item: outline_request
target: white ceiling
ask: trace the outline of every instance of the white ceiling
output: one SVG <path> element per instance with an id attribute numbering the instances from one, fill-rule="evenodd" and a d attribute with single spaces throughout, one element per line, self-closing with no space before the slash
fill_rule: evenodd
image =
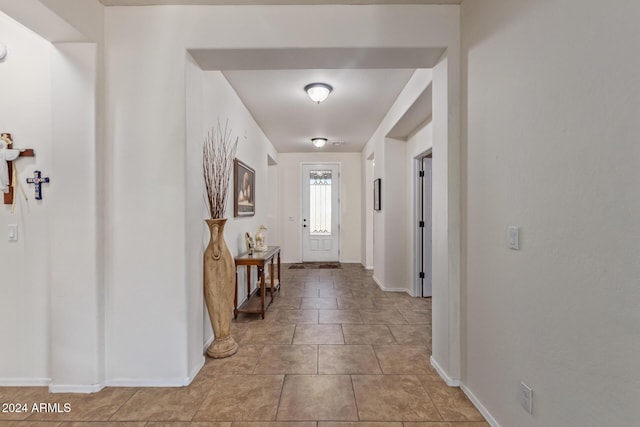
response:
<path id="1" fill-rule="evenodd" d="M 331 4 L 343 4 L 347 5 L 358 4 L 460 4 L 462 0 L 319 0 L 223 0 L 99 0 L 104 6 L 134 6 L 157 5 L 308 5 Z"/>
<path id="2" fill-rule="evenodd" d="M 442 53 L 442 49 L 408 48 L 318 48 L 314 49 L 285 49 L 191 50 L 190 53 L 203 70 L 216 70 L 222 72 L 259 125 L 279 152 L 308 152 L 317 150 L 309 141 L 315 137 L 326 137 L 330 143 L 322 151 L 359 152 L 370 138 L 414 72 L 418 68 L 432 68 Z M 319 105 L 309 99 L 303 89 L 305 85 L 315 82 L 329 83 L 334 89 L 327 100 Z M 394 137 L 401 137 L 410 132 L 430 114 L 430 109 L 416 111 L 421 120 L 408 117 L 394 132 Z M 343 145 L 331 144 L 343 140 Z"/>
<path id="3" fill-rule="evenodd" d="M 318 151 L 309 140 L 314 137 L 328 137 L 329 143 L 321 151 L 359 152 L 374 133 L 415 70 L 419 68 L 432 68 L 442 53 L 443 49 L 401 48 L 317 48 L 313 49 L 221 49 L 213 50 L 193 49 L 190 53 L 203 70 L 214 70 L 222 72 L 263 131 L 279 152 L 307 152 Z M 305 0 L 99 0 L 107 6 L 182 5 L 237 5 L 388 4 L 460 4 L 461 0 L 336 0 L 315 1 Z M 431 91 L 420 96 L 416 104 L 394 128 L 390 136 L 400 138 L 405 137 L 430 116 Z M 311 101 L 302 90 L 305 84 L 322 81 L 333 86 L 334 90 L 327 100 L 318 105 Z M 331 143 L 339 141 L 344 143 L 338 146 Z"/>
<path id="4" fill-rule="evenodd" d="M 330 142 L 345 141 L 343 146 L 329 145 L 323 151 L 360 151 L 374 132 L 413 73 L 412 69 L 376 70 L 331 69 L 323 70 L 225 71 L 225 76 L 259 125 L 279 152 L 303 152 L 316 150 L 309 141 L 314 137 L 326 137 Z M 318 104 L 309 99 L 303 89 L 307 83 L 326 82 L 333 86 L 334 90 L 325 102 Z"/>

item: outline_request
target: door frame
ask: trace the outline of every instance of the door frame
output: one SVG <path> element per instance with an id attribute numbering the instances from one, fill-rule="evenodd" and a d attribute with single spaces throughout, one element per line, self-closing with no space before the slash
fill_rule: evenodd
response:
<path id="1" fill-rule="evenodd" d="M 304 213 L 304 208 L 303 203 L 304 197 L 303 193 L 304 189 L 302 180 L 305 166 L 319 166 L 328 165 L 337 166 L 339 177 L 338 175 L 339 180 L 337 188 L 337 193 L 338 203 L 337 207 L 338 227 L 337 241 L 338 247 L 338 262 L 342 261 L 341 241 L 342 229 L 341 225 L 342 221 L 341 197 L 342 177 L 342 166 L 341 162 L 310 162 L 306 161 L 300 163 L 299 177 L 300 189 L 299 217 L 300 219 L 299 224 L 300 236 L 299 245 L 300 243 L 299 259 L 304 263 L 303 253 L 304 237 L 302 220 Z"/>
<path id="2" fill-rule="evenodd" d="M 413 295 L 416 297 L 422 297 L 422 282 L 419 276 L 422 267 L 423 249 L 421 246 L 422 241 L 420 237 L 421 230 L 418 224 L 423 201 L 421 192 L 419 172 L 421 168 L 422 159 L 426 157 L 432 157 L 432 148 L 431 148 L 414 157 L 413 168 L 413 190 L 414 195 L 413 200 L 413 226 L 412 224 L 414 253 L 412 264 L 413 264 L 412 272 L 413 276 Z M 433 244 L 431 244 L 432 260 L 433 258 Z M 433 192 L 433 183 L 431 179 L 431 187 Z M 433 194 L 432 196 L 432 204 L 433 202 Z M 433 213 L 433 205 L 432 210 Z M 433 261 L 432 266 L 433 269 Z"/>

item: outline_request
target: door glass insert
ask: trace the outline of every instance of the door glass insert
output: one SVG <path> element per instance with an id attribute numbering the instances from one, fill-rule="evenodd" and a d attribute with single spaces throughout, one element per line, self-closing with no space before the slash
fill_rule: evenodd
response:
<path id="1" fill-rule="evenodd" d="M 321 236 L 331 235 L 332 231 L 331 215 L 332 213 L 331 199 L 332 191 L 332 172 L 329 170 L 315 170 L 310 172 L 309 213 L 310 211 L 310 235 Z"/>

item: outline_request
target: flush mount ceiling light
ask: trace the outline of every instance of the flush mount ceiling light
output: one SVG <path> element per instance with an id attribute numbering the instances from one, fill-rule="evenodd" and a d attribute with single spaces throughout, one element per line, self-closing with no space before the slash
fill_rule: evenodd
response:
<path id="1" fill-rule="evenodd" d="M 327 138 L 312 138 L 311 141 L 315 147 L 320 148 L 324 146 L 327 142 Z"/>
<path id="2" fill-rule="evenodd" d="M 332 86 L 324 83 L 312 83 L 305 86 L 304 89 L 305 91 L 312 100 L 318 104 L 324 101 L 333 90 Z"/>
<path id="3" fill-rule="evenodd" d="M 0 61 L 2 61 L 6 58 L 7 54 L 7 50 L 6 45 L 5 45 L 2 43 L 0 43 Z"/>

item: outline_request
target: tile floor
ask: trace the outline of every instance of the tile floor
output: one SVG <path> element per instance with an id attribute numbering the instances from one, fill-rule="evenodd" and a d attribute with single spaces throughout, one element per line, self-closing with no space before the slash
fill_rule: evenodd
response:
<path id="1" fill-rule="evenodd" d="M 343 268 L 331 270 L 290 269 L 283 265 L 282 290 L 262 321 L 259 316 L 246 315 L 233 322 L 232 333 L 239 344 L 239 352 L 232 357 L 220 360 L 207 359 L 205 365 L 191 385 L 183 388 L 107 388 L 93 395 L 48 394 L 46 388 L 0 388 L 0 402 L 37 402 L 70 403 L 71 412 L 58 414 L 0 414 L 0 426 L 60 427 L 107 426 L 132 427 L 473 427 L 488 426 L 481 415 L 459 389 L 447 387 L 430 365 L 431 341 L 431 299 L 412 298 L 404 294 L 383 292 L 374 283 L 369 272 L 354 264 L 343 264 Z"/>

